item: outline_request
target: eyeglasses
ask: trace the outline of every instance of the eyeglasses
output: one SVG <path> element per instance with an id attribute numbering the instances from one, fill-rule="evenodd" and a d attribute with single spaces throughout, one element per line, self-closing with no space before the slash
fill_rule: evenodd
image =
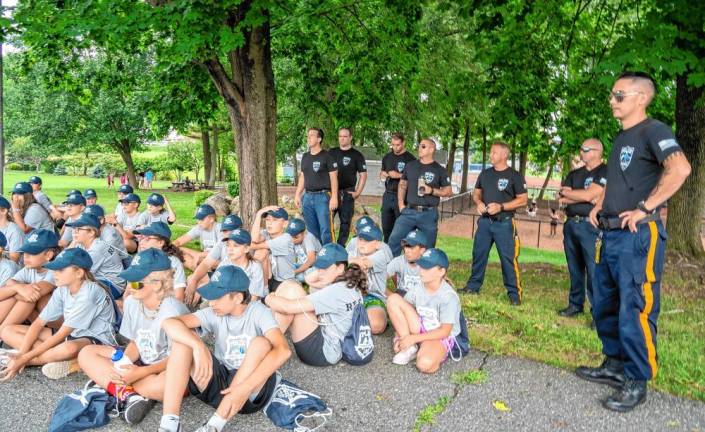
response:
<path id="1" fill-rule="evenodd" d="M 610 93 L 608 97 L 608 101 L 611 101 L 613 97 L 615 99 L 617 103 L 619 103 L 623 102 L 626 97 L 639 94 L 643 94 L 644 93 L 639 91 L 635 92 L 624 92 L 620 90 L 621 91 L 611 92 Z"/>
<path id="2" fill-rule="evenodd" d="M 587 153 L 593 150 L 597 150 L 593 148 L 581 147 L 581 152 L 586 153 Z"/>

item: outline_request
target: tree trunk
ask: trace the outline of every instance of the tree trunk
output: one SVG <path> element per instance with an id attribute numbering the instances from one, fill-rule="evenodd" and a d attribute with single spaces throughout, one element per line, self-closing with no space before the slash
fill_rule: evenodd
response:
<path id="1" fill-rule="evenodd" d="M 446 167 L 448 175 L 451 179 L 454 171 L 455 154 L 457 149 L 457 141 L 459 134 L 459 127 L 455 125 L 452 138 L 449 146 L 449 150 Z"/>
<path id="2" fill-rule="evenodd" d="M 562 148 L 563 143 L 562 141 L 556 150 L 555 154 L 551 158 L 548 163 L 548 170 L 540 192 L 537 198 L 537 202 L 543 199 L 545 192 L 550 180 L 556 163 Z M 546 144 L 550 146 L 550 141 Z"/>
<path id="3" fill-rule="evenodd" d="M 525 178 L 527 165 L 528 155 L 526 150 L 524 150 L 520 152 L 519 159 L 519 171 L 522 176 Z"/>
<path id="4" fill-rule="evenodd" d="M 205 168 L 205 160 L 210 159 L 211 165 L 211 173 L 210 177 L 206 177 L 206 183 L 210 186 L 214 186 L 216 179 L 216 173 L 218 172 L 219 150 L 219 127 L 215 123 L 212 130 L 213 136 L 210 152 L 209 158 L 204 158 L 204 170 Z"/>
<path id="5" fill-rule="evenodd" d="M 482 165 L 481 170 L 484 170 L 485 167 L 487 162 L 487 130 L 486 126 L 483 126 L 482 131 Z"/>
<path id="6" fill-rule="evenodd" d="M 470 129 L 469 120 L 466 120 L 465 129 L 465 134 L 463 144 L 463 159 L 461 171 L 461 182 L 460 193 L 467 192 L 468 174 L 469 155 L 470 135 Z"/>
<path id="7" fill-rule="evenodd" d="M 510 165 L 512 169 L 515 169 L 515 145 L 516 144 L 512 143 L 510 149 L 510 156 L 511 160 L 510 161 Z"/>
<path id="8" fill-rule="evenodd" d="M 230 76 L 218 58 L 207 59 L 204 64 L 227 108 L 237 150 L 240 187 L 240 214 L 246 226 L 250 224 L 256 211 L 264 206 L 277 203 L 276 174 L 276 99 L 272 66 L 270 27 L 268 12 L 263 10 L 264 22 L 257 28 L 244 27 L 243 32 L 244 41 L 242 47 L 228 53 L 228 59 L 231 70 Z M 251 6 L 251 1 L 244 1 L 237 11 L 237 20 L 244 20 Z"/>
<path id="9" fill-rule="evenodd" d="M 209 133 L 209 129 L 204 126 L 201 130 L 202 144 L 202 148 L 204 164 L 204 175 L 206 184 L 211 184 L 211 180 L 214 175 L 212 162 L 211 161 L 211 147 Z M 198 180 L 198 172 L 196 172 L 196 180 Z"/>
<path id="10" fill-rule="evenodd" d="M 295 150 L 293 157 L 292 156 L 293 162 L 293 173 L 294 177 L 293 182 L 294 186 L 298 186 L 298 168 L 299 170 L 297 156 Z"/>
<path id="11" fill-rule="evenodd" d="M 678 254 L 688 258 L 702 260 L 705 256 L 700 235 L 701 223 L 705 201 L 705 149 L 705 87 L 689 87 L 687 83 L 688 74 L 677 75 L 676 84 L 676 110 L 675 115 L 677 140 L 691 164 L 692 170 L 691 174 L 677 194 L 668 201 L 668 230 L 669 234 L 668 247 L 669 252 Z"/>
<path id="12" fill-rule="evenodd" d="M 131 147 L 128 139 L 113 143 L 113 147 L 117 150 L 126 166 L 127 170 L 128 182 L 132 187 L 136 189 L 138 184 L 136 176 L 135 168 L 131 153 Z"/>

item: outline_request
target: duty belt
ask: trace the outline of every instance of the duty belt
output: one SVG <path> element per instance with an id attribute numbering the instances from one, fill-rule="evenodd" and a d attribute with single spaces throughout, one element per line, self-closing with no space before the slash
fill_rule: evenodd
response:
<path id="1" fill-rule="evenodd" d="M 628 227 L 622 227 L 622 219 L 618 217 L 610 217 L 601 216 L 599 219 L 599 228 L 603 230 L 617 230 L 628 229 Z M 641 220 L 636 224 L 641 224 L 646 223 L 652 221 L 660 221 L 660 216 L 656 214 L 650 214 Z"/>
<path id="2" fill-rule="evenodd" d="M 571 216 L 567 217 L 567 221 L 572 221 L 576 223 L 579 223 L 585 221 L 589 221 L 589 218 L 586 216 L 579 216 L 575 215 L 577 216 Z"/>
<path id="3" fill-rule="evenodd" d="M 408 205 L 407 208 L 412 209 L 418 211 L 424 211 L 436 208 L 433 206 L 422 206 Z"/>
<path id="4" fill-rule="evenodd" d="M 480 217 L 489 219 L 492 221 L 504 221 L 509 220 L 513 218 L 514 217 L 510 215 L 504 216 L 493 216 L 488 214 L 484 214 Z"/>

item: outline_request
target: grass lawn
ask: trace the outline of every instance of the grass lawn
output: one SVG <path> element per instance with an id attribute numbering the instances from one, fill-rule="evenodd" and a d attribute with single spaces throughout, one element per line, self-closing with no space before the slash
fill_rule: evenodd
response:
<path id="1" fill-rule="evenodd" d="M 463 307 L 470 323 L 470 334 L 474 347 L 491 353 L 529 358 L 562 368 L 571 369 L 582 364 L 598 365 L 601 360 L 601 345 L 595 333 L 588 326 L 590 319 L 586 314 L 576 319 L 568 319 L 557 316 L 557 311 L 566 305 L 569 285 L 563 252 L 539 250 L 527 247 L 522 249 L 520 258 L 524 291 L 524 304 L 518 308 L 509 307 L 503 284 L 496 251 L 492 253 L 482 292 L 479 296 L 461 295 Z M 677 395 L 705 401 L 705 295 L 699 275 L 691 275 L 671 266 L 664 277 L 658 340 L 659 368 L 658 377 L 651 383 L 654 388 Z M 99 197 L 98 202 L 111 212 L 117 203 L 115 191 L 107 191 L 105 179 L 41 174 L 45 191 L 54 202 L 61 202 L 69 189 L 75 188 L 83 190 L 90 187 L 96 189 Z M 446 251 L 452 261 L 450 277 L 456 287 L 463 287 L 469 275 L 472 241 L 464 238 L 441 236 L 437 245 Z M 193 223 L 194 206 L 192 193 L 164 192 L 171 183 L 156 181 L 155 188 L 168 197 L 177 215 L 177 221 L 172 228 L 175 237 L 184 234 Z M 26 181 L 33 173 L 8 171 L 5 175 L 5 191 L 9 190 L 17 181 Z M 138 191 L 144 201 L 149 191 Z"/>

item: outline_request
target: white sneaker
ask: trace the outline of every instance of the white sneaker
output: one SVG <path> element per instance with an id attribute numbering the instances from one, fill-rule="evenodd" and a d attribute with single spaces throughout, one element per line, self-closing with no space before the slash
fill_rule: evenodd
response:
<path id="1" fill-rule="evenodd" d="M 127 400 L 125 404 L 125 409 L 123 413 L 123 417 L 128 424 L 133 425 L 141 422 L 153 407 L 155 402 L 143 397 L 138 394 L 132 394 Z"/>
<path id="2" fill-rule="evenodd" d="M 195 432 L 217 432 L 217 431 L 216 427 L 213 426 L 206 423 L 197 429 Z"/>
<path id="3" fill-rule="evenodd" d="M 398 365 L 407 365 L 411 360 L 415 359 L 419 347 L 415 344 L 408 348 L 396 354 L 393 358 L 392 363 Z"/>
<path id="4" fill-rule="evenodd" d="M 0 348 L 0 371 L 5 369 L 10 361 L 11 357 L 10 356 L 18 353 L 18 350 L 10 349 L 6 349 Z"/>
<path id="5" fill-rule="evenodd" d="M 77 360 L 66 360 L 68 361 L 53 362 L 45 364 L 41 369 L 42 373 L 48 378 L 53 379 L 60 379 L 78 371 L 80 369 Z"/>

